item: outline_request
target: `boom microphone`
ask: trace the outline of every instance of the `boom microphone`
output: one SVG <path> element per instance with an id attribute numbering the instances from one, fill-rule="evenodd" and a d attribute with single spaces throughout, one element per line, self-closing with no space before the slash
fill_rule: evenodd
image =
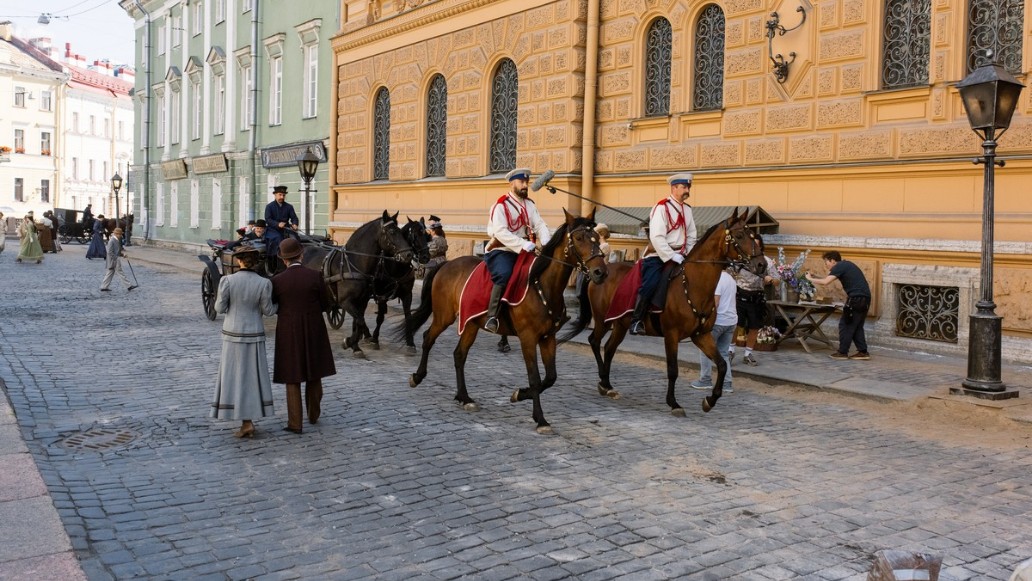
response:
<path id="1" fill-rule="evenodd" d="M 530 188 L 531 190 L 536 192 L 546 185 L 551 179 L 555 177 L 555 172 L 552 170 L 548 170 L 538 177 L 533 183 Z"/>

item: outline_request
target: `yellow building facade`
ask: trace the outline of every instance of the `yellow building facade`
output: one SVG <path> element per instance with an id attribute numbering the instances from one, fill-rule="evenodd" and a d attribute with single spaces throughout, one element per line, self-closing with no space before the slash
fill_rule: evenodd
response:
<path id="1" fill-rule="evenodd" d="M 811 270 L 822 273 L 821 251 L 835 249 L 864 269 L 875 295 L 869 327 L 879 343 L 912 349 L 961 353 L 967 350 L 967 318 L 980 294 L 979 263 L 982 234 L 983 173 L 971 158 L 981 154 L 981 142 L 970 128 L 955 85 L 974 65 L 987 29 L 998 34 L 1008 68 L 1023 82 L 1031 67 L 1027 40 L 1032 30 L 1022 1 L 890 0 L 343 0 L 344 27 L 333 40 L 336 131 L 331 132 L 331 227 L 337 240 L 386 209 L 414 217 L 435 214 L 444 219 L 453 254 L 469 254 L 484 237 L 488 207 L 506 190 L 503 166 L 556 171 L 555 186 L 619 208 L 649 206 L 667 194 L 666 175 L 689 170 L 696 174 L 691 203 L 696 206 L 758 205 L 780 222 L 779 233 L 767 236 L 768 249 L 782 245 L 790 257 L 811 248 Z M 1004 321 L 1004 359 L 1032 361 L 1032 217 L 1032 103 L 1026 90 L 998 152 L 1008 165 L 996 172 L 994 297 Z M 586 213 L 591 203 L 541 190 L 533 195 L 546 221 L 556 226 L 564 208 Z M 512 123 L 498 123 L 506 104 L 498 97 L 511 61 L 519 87 Z M 635 250 L 642 240 L 617 236 L 613 248 Z M 505 150 L 498 132 L 512 132 L 515 152 Z M 446 86 L 445 105 L 439 105 L 441 82 Z M 986 24 L 984 8 L 997 9 Z"/>

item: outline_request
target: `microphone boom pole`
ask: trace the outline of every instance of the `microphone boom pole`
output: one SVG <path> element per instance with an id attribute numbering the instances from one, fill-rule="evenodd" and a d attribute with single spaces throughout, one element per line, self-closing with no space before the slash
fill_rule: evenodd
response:
<path id="1" fill-rule="evenodd" d="M 629 213 L 588 198 L 584 196 L 577 194 L 552 186 L 546 183 L 542 186 L 554 195 L 558 191 L 592 203 L 638 221 L 641 226 L 648 226 L 648 220 L 643 220 L 640 218 Z"/>

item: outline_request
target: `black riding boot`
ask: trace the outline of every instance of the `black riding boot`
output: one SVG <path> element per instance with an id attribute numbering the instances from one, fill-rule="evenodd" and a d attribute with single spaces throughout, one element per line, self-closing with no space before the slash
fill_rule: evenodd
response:
<path id="1" fill-rule="evenodd" d="M 642 296 L 638 295 L 632 315 L 632 322 L 630 328 L 630 333 L 633 335 L 645 335 L 644 318 L 646 316 L 648 309 L 649 299 Z"/>
<path id="2" fill-rule="evenodd" d="M 504 289 L 504 285 L 494 285 L 491 294 L 488 308 L 487 317 L 484 327 L 485 330 L 492 333 L 497 333 L 500 325 L 498 317 L 498 313 Z"/>

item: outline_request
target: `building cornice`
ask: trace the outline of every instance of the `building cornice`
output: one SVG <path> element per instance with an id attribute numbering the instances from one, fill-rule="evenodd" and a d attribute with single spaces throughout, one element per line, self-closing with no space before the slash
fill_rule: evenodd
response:
<path id="1" fill-rule="evenodd" d="M 500 0 L 441 0 L 394 16 L 382 18 L 376 22 L 351 32 L 346 32 L 333 38 L 331 44 L 333 52 L 337 54 L 363 46 L 402 33 L 432 24 L 499 1 Z"/>

